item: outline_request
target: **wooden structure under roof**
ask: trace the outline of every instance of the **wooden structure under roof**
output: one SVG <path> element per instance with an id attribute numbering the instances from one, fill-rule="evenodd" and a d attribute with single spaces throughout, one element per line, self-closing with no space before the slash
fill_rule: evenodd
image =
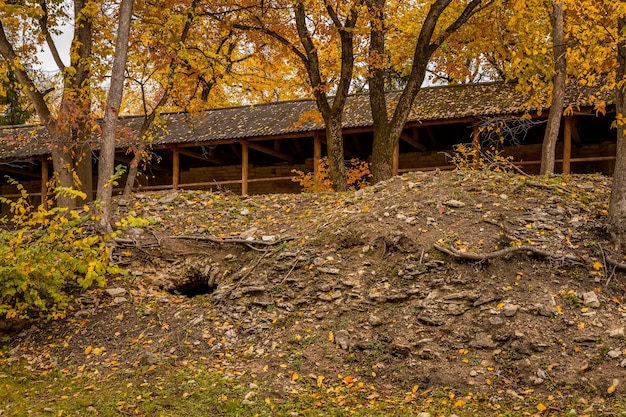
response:
<path id="1" fill-rule="evenodd" d="M 324 153 L 325 131 L 323 121 L 313 100 L 300 100 L 211 110 L 195 114 L 175 113 L 164 115 L 164 129 L 154 129 L 151 152 L 154 156 L 138 188 L 145 189 L 235 187 L 242 193 L 297 191 L 298 186 L 291 181 L 293 168 L 312 172 Z M 546 112 L 526 106 L 527 99 L 510 83 L 486 83 L 423 88 L 418 94 L 396 150 L 393 169 L 395 173 L 451 167 L 443 153 L 451 151 L 453 144 L 480 142 L 479 125 L 489 119 L 522 117 L 525 113 L 536 119 L 546 116 Z M 573 111 L 563 119 L 558 161 L 564 173 L 569 173 L 575 164 L 577 173 L 593 170 L 611 173 L 614 156 L 615 133 L 610 128 L 611 116 L 597 117 L 592 106 L 585 105 L 585 94 L 569 89 L 566 103 Z M 27 185 L 31 195 L 47 194 L 46 186 L 51 172 L 49 167 L 50 149 L 45 129 L 33 125 L 0 128 L 0 177 L 8 175 Z M 346 158 L 369 159 L 372 146 L 372 122 L 368 95 L 349 96 L 345 110 L 343 131 Z M 525 138 L 516 146 L 507 146 L 506 150 L 530 173 L 540 165 L 537 150 L 543 136 L 544 125 L 538 125 L 525 132 Z M 132 132 L 138 131 L 143 116 L 121 118 L 116 158 L 118 163 L 129 163 L 131 158 L 127 151 L 136 144 Z M 387 100 L 392 103 L 399 98 L 399 92 L 390 92 Z M 13 195 L 11 187 L 4 185 L 1 193 L 6 196 Z M 94 174 L 97 173 L 97 147 L 93 145 L 94 159 Z"/>

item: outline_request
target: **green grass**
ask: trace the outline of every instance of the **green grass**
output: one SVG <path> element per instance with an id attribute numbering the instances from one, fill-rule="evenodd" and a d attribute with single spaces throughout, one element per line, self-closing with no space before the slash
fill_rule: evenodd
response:
<path id="1" fill-rule="evenodd" d="M 512 403 L 505 393 L 475 394 L 443 388 L 435 392 L 418 388 L 407 392 L 364 384 L 349 376 L 323 382 L 311 376 L 300 376 L 294 381 L 289 377 L 274 381 L 264 381 L 248 374 L 227 378 L 217 372 L 199 368 L 167 365 L 116 373 L 105 377 L 76 370 L 31 371 L 27 363 L 0 364 L 0 416 L 129 416 L 133 415 L 156 416 L 345 416 L 416 416 L 425 411 L 434 416 L 535 416 L 553 416 L 564 415 L 572 408 L 579 409 L 579 416 L 589 402 L 531 396 Z M 602 405 L 619 416 L 626 405 L 625 399 L 617 399 L 614 405 L 609 399 Z M 247 397 L 250 403 L 242 401 Z"/>

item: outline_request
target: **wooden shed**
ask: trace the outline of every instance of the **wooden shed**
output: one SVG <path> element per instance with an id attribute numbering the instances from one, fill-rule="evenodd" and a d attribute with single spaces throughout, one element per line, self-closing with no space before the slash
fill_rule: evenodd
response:
<path id="1" fill-rule="evenodd" d="M 243 193 L 299 192 L 301 187 L 292 180 L 294 169 L 311 173 L 325 153 L 325 133 L 322 119 L 313 100 L 301 100 L 210 110 L 195 114 L 179 113 L 164 114 L 164 127 L 154 129 L 151 149 L 152 161 L 138 178 L 137 188 L 142 190 L 225 187 Z M 476 144 L 486 140 L 479 127 L 495 122 L 503 123 L 514 134 L 499 143 L 505 154 L 513 156 L 515 163 L 530 174 L 538 171 L 547 110 L 528 107 L 526 98 L 510 83 L 484 83 L 424 88 L 419 92 L 395 153 L 394 169 L 397 174 L 417 170 L 448 169 L 453 167 L 448 157 L 454 145 L 461 143 Z M 610 102 L 606 105 L 607 114 L 597 114 L 592 105 L 586 104 L 588 94 L 570 89 L 565 100 L 570 110 L 563 121 L 557 152 L 557 169 L 563 172 L 600 172 L 611 174 L 614 166 L 616 134 L 610 127 L 615 115 Z M 6 183 L 5 176 L 9 176 L 24 184 L 33 197 L 47 192 L 46 185 L 51 174 L 50 153 L 45 130 L 40 126 L 29 125 L 0 128 L 0 177 L 2 181 L 1 195 L 14 196 L 17 190 Z M 373 131 L 368 94 L 359 94 L 348 97 L 344 119 L 344 144 L 346 157 L 367 160 L 371 157 Z M 129 163 L 132 157 L 128 149 L 136 144 L 135 134 L 143 120 L 142 116 L 122 117 L 116 156 L 117 163 Z M 97 175 L 97 147 L 93 146 L 93 174 Z M 400 92 L 390 92 L 387 99 L 391 103 L 399 98 Z M 523 128 L 513 128 L 516 123 L 524 124 Z M 520 122 L 530 119 L 532 123 Z"/>

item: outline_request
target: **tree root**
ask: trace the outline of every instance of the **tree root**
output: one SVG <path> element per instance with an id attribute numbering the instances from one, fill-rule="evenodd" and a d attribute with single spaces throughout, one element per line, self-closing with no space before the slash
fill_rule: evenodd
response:
<path id="1" fill-rule="evenodd" d="M 447 248 L 437 244 L 433 244 L 434 248 L 448 255 L 457 259 L 461 259 L 477 261 L 483 261 L 497 258 L 519 252 L 529 252 L 535 255 L 558 261 L 568 261 L 579 265 L 593 263 L 584 257 L 578 255 L 553 253 L 530 245 L 514 246 L 509 247 L 499 250 L 487 253 L 464 252 L 453 248 Z M 619 270 L 626 270 L 626 263 L 619 262 L 609 256 L 605 256 L 606 263 Z"/>
<path id="2" fill-rule="evenodd" d="M 580 264 L 588 262 L 583 257 L 570 254 L 554 254 L 531 245 L 513 246 L 499 250 L 483 254 L 481 253 L 465 252 L 452 248 L 446 248 L 437 244 L 434 244 L 434 248 L 448 255 L 458 259 L 462 259 L 480 261 L 488 260 L 504 256 L 518 252 L 530 252 L 539 256 L 561 261 L 565 260 Z"/>

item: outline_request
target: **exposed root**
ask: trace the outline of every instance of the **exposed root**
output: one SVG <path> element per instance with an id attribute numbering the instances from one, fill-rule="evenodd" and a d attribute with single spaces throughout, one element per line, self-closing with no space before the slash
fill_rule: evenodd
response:
<path id="1" fill-rule="evenodd" d="M 459 251 L 459 250 L 452 248 L 446 248 L 437 244 L 434 244 L 434 248 L 448 255 L 458 259 L 462 259 L 480 261 L 489 260 L 519 252 L 529 252 L 535 255 L 559 261 L 567 260 L 568 261 L 579 264 L 587 263 L 586 259 L 580 256 L 569 254 L 557 254 L 546 251 L 531 245 L 513 246 L 484 254 L 480 253 Z"/>

